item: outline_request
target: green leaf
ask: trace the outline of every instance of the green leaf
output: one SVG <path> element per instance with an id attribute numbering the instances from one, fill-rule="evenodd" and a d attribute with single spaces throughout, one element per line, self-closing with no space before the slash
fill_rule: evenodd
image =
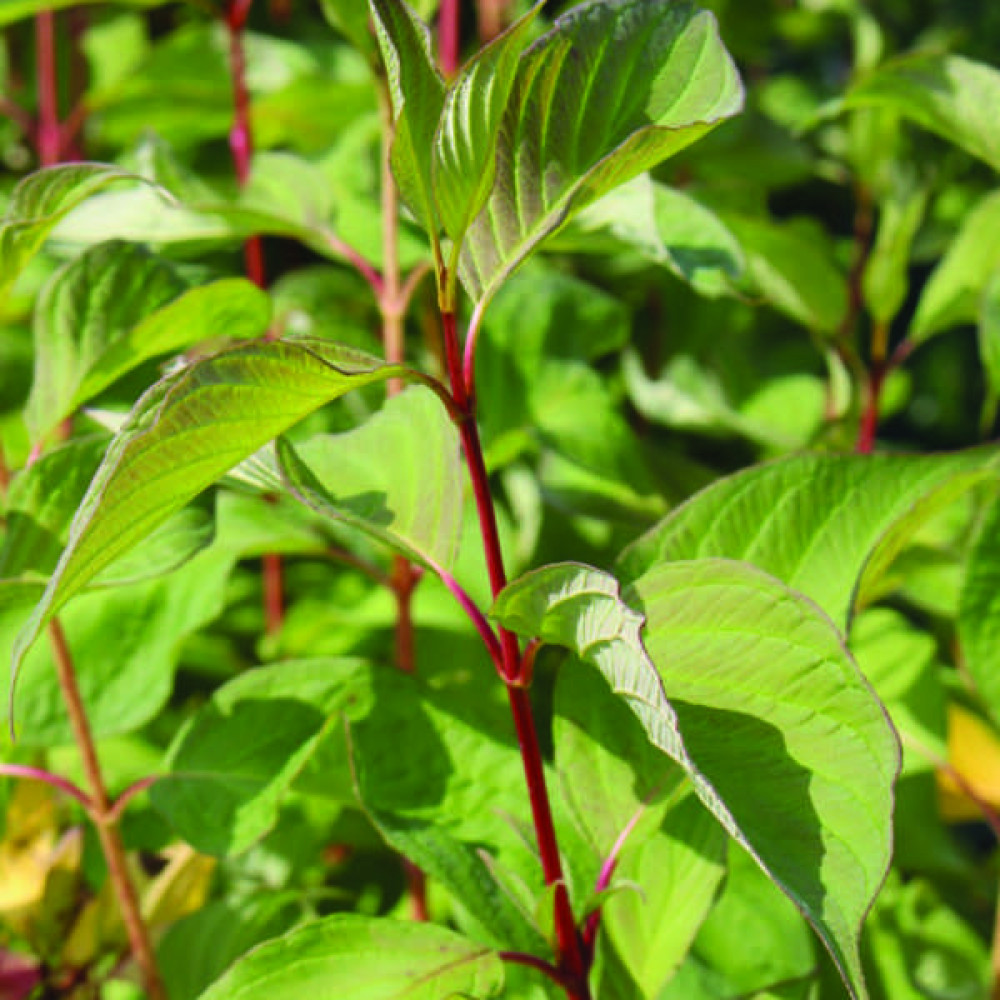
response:
<path id="1" fill-rule="evenodd" d="M 961 594 L 958 618 L 958 634 L 968 672 L 994 720 L 1000 720 L 1000 674 L 997 670 L 997 651 L 1000 647 L 1000 501 L 994 500 L 979 525 L 968 558 Z"/>
<path id="2" fill-rule="evenodd" d="M 605 193 L 684 148 L 741 109 L 743 96 L 736 69 L 719 39 L 714 17 L 685 3 L 649 3 L 644 0 L 612 0 L 580 6 L 561 16 L 522 56 L 496 145 L 496 175 L 489 199 L 468 230 L 460 259 L 460 278 L 476 302 L 487 302 L 506 278 L 544 238 L 561 227 L 569 217 Z"/>
<path id="3" fill-rule="evenodd" d="M 440 400 L 428 389 L 415 386 L 388 400 L 381 410 L 359 429 L 342 434 L 316 436 L 295 446 L 285 439 L 278 439 L 277 456 L 286 485 L 298 499 L 321 514 L 345 522 L 378 539 L 397 552 L 437 572 L 452 571 L 462 531 L 463 481 L 459 435 Z"/>
<path id="4" fill-rule="evenodd" d="M 303 995 L 350 997 L 363 1000 L 435 1000 L 460 996 L 480 1000 L 498 995 L 504 980 L 503 965 L 497 953 L 443 928 L 425 923 L 407 923 L 340 913 L 298 929 L 249 953 L 201 996 L 201 1000 L 300 1000 Z"/>
<path id="5" fill-rule="evenodd" d="M 743 564 L 714 559 L 661 564 L 640 578 L 619 599 L 613 577 L 578 565 L 550 566 L 513 582 L 499 596 L 493 612 L 506 628 L 567 646 L 596 665 L 639 718 L 650 740 L 686 769 L 700 798 L 732 837 L 739 841 L 814 924 L 855 997 L 866 996 L 857 945 L 861 923 L 884 877 L 890 854 L 891 788 L 899 767 L 898 745 L 882 709 L 854 665 L 831 622 L 809 602 L 771 577 Z M 638 637 L 642 614 L 646 615 L 643 641 Z"/>
<path id="6" fill-rule="evenodd" d="M 0 224 L 0 305 L 5 298 L 12 284 L 28 262 L 39 250 L 54 226 L 77 205 L 117 180 L 142 180 L 135 175 L 114 166 L 95 163 L 80 163 L 42 169 L 23 179 L 13 191 Z"/>
<path id="7" fill-rule="evenodd" d="M 1000 129 L 991 111 L 1000 99 L 1000 72 L 994 67 L 959 56 L 936 53 L 908 55 L 889 61 L 865 77 L 847 93 L 843 103 L 846 108 L 875 107 L 891 109 L 959 146 L 970 154 L 983 160 L 996 170 L 1000 170 Z"/>
<path id="8" fill-rule="evenodd" d="M 16 643 L 12 671 L 12 690 L 19 663 L 48 620 L 94 576 L 236 464 L 313 411 L 353 389 L 408 373 L 401 365 L 387 365 L 371 356 L 324 341 L 266 341 L 236 348 L 198 362 L 157 382 L 138 402 L 111 445 L 74 519 L 67 545 L 43 597 Z"/>
<path id="9" fill-rule="evenodd" d="M 49 10 L 53 11 L 85 4 L 101 2 L 101 0 L 5 0 L 0 9 L 0 28 L 19 20 L 33 16 L 42 11 Z M 122 5 L 140 8 L 150 8 L 165 4 L 169 0 L 122 0 Z"/>
<path id="10" fill-rule="evenodd" d="M 496 169 L 496 149 L 509 96 L 514 85 L 518 61 L 536 16 L 543 4 L 537 3 L 510 28 L 477 53 L 463 68 L 446 93 L 437 128 L 433 150 L 432 177 L 435 200 L 443 228 L 458 249 L 471 221 L 482 208 L 492 188 Z"/>
<path id="11" fill-rule="evenodd" d="M 936 267 L 922 292 L 911 326 L 909 336 L 914 343 L 921 343 L 942 330 L 977 319 L 983 290 L 1000 265 L 1000 192 L 995 192 L 982 199 L 963 221 L 961 228 Z"/>
<path id="12" fill-rule="evenodd" d="M 421 223 L 435 246 L 439 227 L 438 211 L 434 201 L 432 171 L 434 141 L 445 98 L 445 86 L 434 60 L 429 29 L 403 0 L 369 0 L 383 58 L 388 75 L 395 129 L 391 155 L 392 167 L 401 196 Z"/>
<path id="13" fill-rule="evenodd" d="M 981 298 L 978 327 L 978 340 L 979 352 L 986 384 L 986 389 L 981 420 L 981 426 L 984 436 L 989 436 L 1000 404 L 1000 269 L 988 279 Z"/>
<path id="14" fill-rule="evenodd" d="M 355 0 L 321 0 L 320 7 L 328 22 L 345 36 L 355 48 L 369 63 L 375 63 L 377 59 L 377 49 L 374 37 L 369 29 L 370 18 L 368 6 Z"/>
<path id="15" fill-rule="evenodd" d="M 691 793 L 682 769 L 650 742 L 637 718 L 587 666 L 572 661 L 559 670 L 555 699 L 554 741 L 557 770 L 574 817 L 604 859 L 619 845 L 613 882 L 633 883 L 637 889 L 617 892 L 603 902 L 601 927 L 644 996 L 655 996 L 680 963 L 711 906 L 725 872 L 726 836 L 721 828 Z"/>
<path id="16" fill-rule="evenodd" d="M 82 698 L 95 739 L 133 731 L 158 715 L 171 695 L 174 674 L 186 639 L 217 617 L 224 609 L 226 585 L 237 556 L 213 545 L 167 576 L 112 589 L 99 589 L 83 594 L 59 615 L 72 654 Z M 35 645 L 23 660 L 18 689 L 19 742 L 27 746 L 71 746 L 75 740 L 48 642 Z M 7 657 L 27 615 L 23 608 L 0 616 L 0 655 Z M 0 709 L 0 718 L 8 719 L 8 712 Z"/>
<path id="17" fill-rule="evenodd" d="M 92 394 L 81 391 L 86 380 L 101 366 L 102 356 L 151 313 L 178 296 L 186 286 L 172 266 L 139 246 L 115 241 L 97 245 L 57 271 L 43 289 L 35 309 L 35 374 L 25 416 L 32 442 L 38 443 Z M 111 380 L 105 379 L 96 386 L 102 389 Z"/>
<path id="18" fill-rule="evenodd" d="M 367 670 L 359 660 L 314 660 L 282 663 L 249 671 L 215 691 L 211 700 L 175 738 L 166 760 L 167 774 L 150 791 L 152 804 L 165 815 L 176 832 L 203 853 L 222 855 L 241 853 L 275 824 L 282 799 L 315 748 L 326 725 L 341 725 L 341 716 L 362 712 L 367 706 Z"/>
<path id="19" fill-rule="evenodd" d="M 917 527 L 976 483 L 998 476 L 994 451 L 972 450 L 948 455 L 918 456 L 797 455 L 744 471 L 716 482 L 675 510 L 622 553 L 618 567 L 624 579 L 632 579 L 664 561 L 716 557 L 747 560 L 815 601 L 842 631 L 846 631 L 853 606 L 861 605 Z"/>
<path id="20" fill-rule="evenodd" d="M 753 287 L 773 307 L 809 329 L 831 334 L 838 329 L 847 311 L 848 299 L 846 278 L 835 262 L 828 238 L 818 230 L 812 231 L 794 223 L 778 224 L 768 220 L 724 213 L 722 220 L 738 240 L 745 256 L 748 276 Z"/>
<path id="21" fill-rule="evenodd" d="M 904 303 L 909 285 L 908 275 L 912 245 L 923 218 L 930 190 L 905 177 L 899 177 L 879 206 L 878 234 L 864 269 L 862 283 L 864 298 L 873 320 L 885 324 L 890 323 Z"/>

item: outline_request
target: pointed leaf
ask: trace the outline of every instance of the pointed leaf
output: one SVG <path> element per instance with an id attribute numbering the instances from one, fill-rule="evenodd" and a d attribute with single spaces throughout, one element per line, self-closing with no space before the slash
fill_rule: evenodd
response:
<path id="1" fill-rule="evenodd" d="M 362 427 L 344 434 L 316 436 L 296 446 L 279 438 L 277 452 L 285 484 L 299 500 L 323 515 L 344 521 L 390 546 L 393 550 L 436 571 L 452 569 L 462 530 L 463 482 L 459 436 L 443 405 L 430 390 L 415 386 L 388 400 L 384 407 Z"/>
<path id="2" fill-rule="evenodd" d="M 844 104 L 847 108 L 876 107 L 891 109 L 959 146 L 972 155 L 983 160 L 996 170 L 1000 170 L 1000 128 L 992 111 L 1000 100 L 1000 69 L 956 55 L 925 53 L 906 56 L 890 61 L 865 77 L 847 93 Z"/>
<path id="3" fill-rule="evenodd" d="M 866 996 L 857 944 L 860 926 L 884 876 L 890 857 L 891 788 L 899 767 L 899 748 L 883 711 L 851 659 L 831 622 L 804 598 L 752 567 L 720 559 L 658 565 L 617 598 L 612 577 L 586 567 L 563 565 L 542 569 L 510 584 L 493 609 L 502 624 L 524 634 L 561 642 L 595 664 L 638 716 L 651 741 L 686 769 L 700 798 L 730 834 L 741 843 L 814 924 L 855 997 Z M 639 615 L 629 605 L 645 613 L 644 651 L 638 641 Z"/>
<path id="4" fill-rule="evenodd" d="M 520 55 L 534 20 L 542 7 L 538 2 L 524 17 L 479 52 L 461 71 L 446 93 L 434 143 L 432 171 L 435 198 L 443 227 L 456 246 L 460 245 L 466 228 L 485 203 L 493 183 L 496 166 L 496 147 Z"/>
<path id="5" fill-rule="evenodd" d="M 142 319 L 176 297 L 186 288 L 174 267 L 141 246 L 116 241 L 97 245 L 57 271 L 43 289 L 35 309 L 35 376 L 24 416 L 33 442 L 39 442 L 87 397 L 79 389 L 111 345 L 125 337 Z"/>
<path id="6" fill-rule="evenodd" d="M 503 965 L 497 953 L 443 928 L 425 923 L 407 923 L 342 913 L 301 927 L 257 948 L 235 963 L 226 974 L 204 993 L 199 1000 L 301 1000 L 302 996 L 351 997 L 357 1000 L 444 1000 L 453 996 L 481 1000 L 498 995 L 504 980 Z"/>
<path id="7" fill-rule="evenodd" d="M 714 18 L 686 3 L 650 3 L 645 0 L 611 0 L 579 6 L 557 19 L 552 29 L 523 54 L 498 137 L 494 186 L 487 203 L 468 230 L 461 254 L 460 277 L 475 300 L 489 300 L 506 277 L 545 238 L 575 213 L 608 191 L 692 143 L 742 107 L 742 89 L 734 66 L 719 39 Z"/>
<path id="8" fill-rule="evenodd" d="M 978 482 L 997 478 L 998 468 L 994 452 L 986 449 L 926 457 L 883 455 L 798 455 L 741 472 L 716 482 L 678 508 L 623 552 L 618 566 L 624 579 L 631 579 L 666 560 L 694 559 L 714 556 L 749 561 L 812 599 L 846 632 L 852 608 L 862 602 L 918 525 Z"/>
<path id="9" fill-rule="evenodd" d="M 20 660 L 50 618 L 94 576 L 244 458 L 318 408 L 353 389 L 408 373 L 402 366 L 388 365 L 370 356 L 323 341 L 268 341 L 239 347 L 194 364 L 157 382 L 139 401 L 113 441 L 71 526 L 69 541 L 43 597 L 16 644 L 12 672 L 12 690 Z"/>
<path id="10" fill-rule="evenodd" d="M 432 150 L 445 96 L 445 86 L 434 60 L 429 29 L 403 0 L 369 0 L 384 62 L 388 74 L 395 128 L 391 157 L 393 171 L 402 197 L 424 227 L 432 241 L 436 241 L 439 225 L 432 184 Z"/>
<path id="11" fill-rule="evenodd" d="M 914 343 L 922 343 L 934 334 L 961 324 L 975 321 L 978 315 L 983 290 L 1000 265 L 1000 192 L 995 192 L 982 199 L 965 218 L 959 231 L 933 272 L 922 292 L 911 326 L 909 336 Z"/>
<path id="12" fill-rule="evenodd" d="M 205 854 L 222 855 L 241 853 L 275 824 L 280 805 L 293 780 L 316 748 L 318 739 L 330 721 L 339 726 L 342 713 L 363 712 L 366 707 L 367 672 L 360 660 L 314 660 L 282 663 L 249 671 L 217 690 L 210 701 L 178 735 L 167 754 L 167 774 L 150 790 L 151 800 L 181 837 Z"/>
<path id="13" fill-rule="evenodd" d="M 961 595 L 958 619 L 958 632 L 966 667 L 978 691 L 994 720 L 1000 720 L 1000 671 L 997 666 L 1000 655 L 1000 501 L 994 499 L 979 526 L 969 555 Z"/>
<path id="14" fill-rule="evenodd" d="M 94 163 L 80 163 L 42 169 L 23 179 L 13 191 L 0 224 L 0 303 L 4 299 L 10 287 L 26 264 L 39 250 L 53 227 L 77 205 L 117 180 L 143 180 L 139 177 L 114 166 Z"/>

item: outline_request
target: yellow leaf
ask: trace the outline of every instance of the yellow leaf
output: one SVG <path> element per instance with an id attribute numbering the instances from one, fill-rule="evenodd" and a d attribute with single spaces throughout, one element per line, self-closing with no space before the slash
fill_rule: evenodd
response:
<path id="1" fill-rule="evenodd" d="M 962 706 L 951 704 L 948 711 L 948 748 L 949 762 L 976 798 L 971 797 L 948 771 L 938 771 L 939 796 L 943 818 L 951 822 L 982 818 L 982 811 L 974 799 L 980 800 L 1000 810 L 1000 739 L 992 726 Z"/>

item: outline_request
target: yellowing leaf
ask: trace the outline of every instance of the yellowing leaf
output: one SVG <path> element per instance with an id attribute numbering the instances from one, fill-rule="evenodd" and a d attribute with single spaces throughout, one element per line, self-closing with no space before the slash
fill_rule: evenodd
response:
<path id="1" fill-rule="evenodd" d="M 980 800 L 995 808 L 1000 808 L 1000 737 L 987 722 L 960 705 L 950 705 L 948 713 L 948 750 L 949 762 L 960 778 L 962 784 L 946 771 L 938 771 L 938 783 L 942 815 L 947 820 L 954 822 L 982 818 L 982 810 L 970 795 L 969 790 Z"/>

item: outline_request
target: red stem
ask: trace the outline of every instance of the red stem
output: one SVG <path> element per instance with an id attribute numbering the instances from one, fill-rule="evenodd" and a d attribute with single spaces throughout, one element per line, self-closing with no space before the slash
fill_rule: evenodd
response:
<path id="1" fill-rule="evenodd" d="M 0 776 L 30 780 L 42 782 L 65 793 L 81 804 L 89 814 L 92 810 L 92 803 L 89 796 L 81 789 L 68 779 L 40 768 L 24 765 L 0 763 Z"/>
<path id="2" fill-rule="evenodd" d="M 869 375 L 864 409 L 862 413 L 856 445 L 856 452 L 860 454 L 868 454 L 872 452 L 877 435 L 880 395 L 886 372 L 883 365 L 877 364 L 872 367 Z"/>
<path id="3" fill-rule="evenodd" d="M 502 657 L 502 669 L 524 768 L 535 830 L 546 884 L 555 887 L 555 926 L 559 952 L 559 968 L 568 978 L 566 989 L 569 1000 L 589 1000 L 590 994 L 586 980 L 587 967 L 566 889 L 539 744 L 529 695 L 520 673 L 522 663 L 518 641 L 512 632 L 501 628 L 499 634 Z M 465 386 L 454 312 L 444 312 L 442 316 L 446 362 L 453 396 L 463 416 L 458 425 L 473 488 L 492 592 L 495 598 L 506 585 L 506 576 L 498 533 L 494 506 L 477 426 Z"/>
<path id="4" fill-rule="evenodd" d="M 35 19 L 36 41 L 37 77 L 39 105 L 36 145 L 40 162 L 43 167 L 55 165 L 60 161 L 62 139 L 58 108 L 58 84 L 55 45 L 55 15 L 50 9 L 38 12 Z"/>
<path id="5" fill-rule="evenodd" d="M 460 63 L 460 0 L 442 0 L 440 7 L 438 24 L 439 56 L 439 61 L 442 72 L 447 77 L 452 77 L 457 73 Z"/>

